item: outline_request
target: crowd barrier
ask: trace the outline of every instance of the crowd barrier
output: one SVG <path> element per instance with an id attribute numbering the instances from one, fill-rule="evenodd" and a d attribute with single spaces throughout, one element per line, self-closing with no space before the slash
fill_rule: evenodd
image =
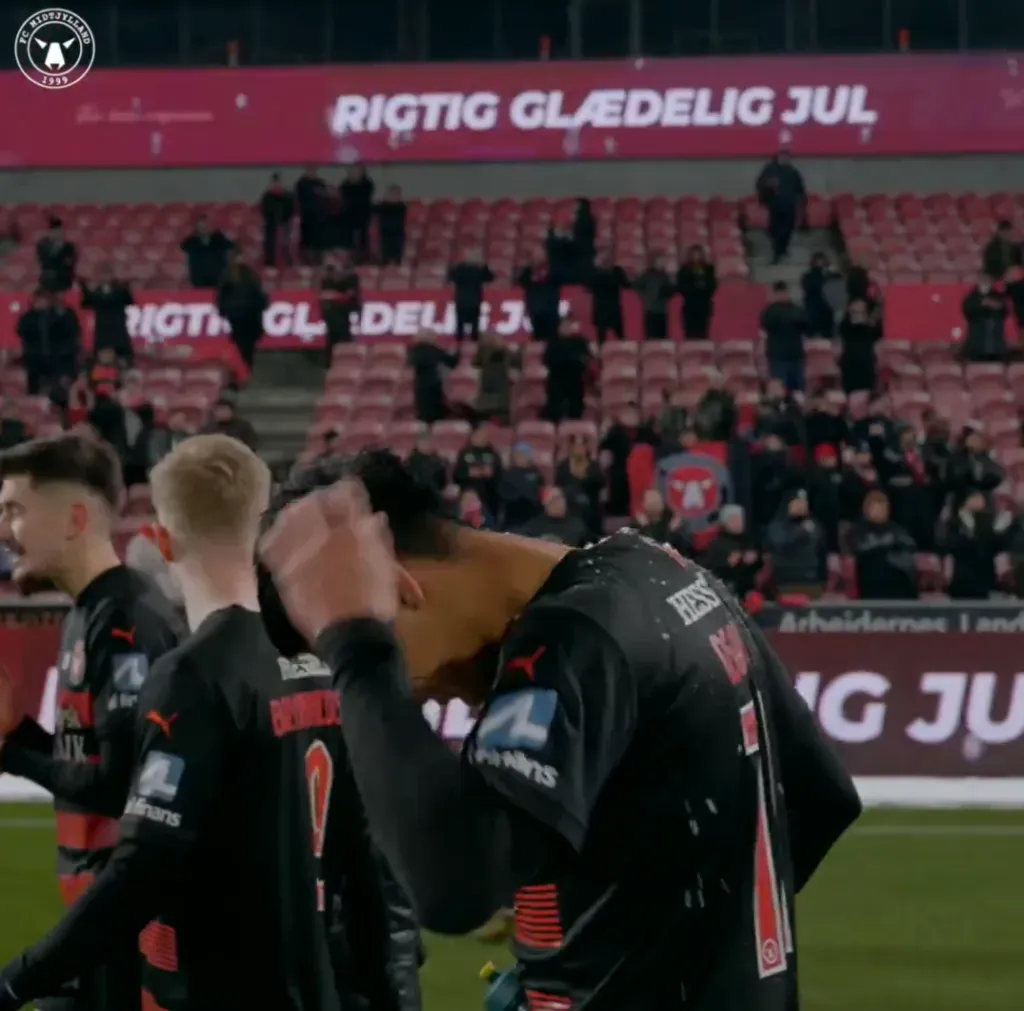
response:
<path id="1" fill-rule="evenodd" d="M 824 732 L 840 751 L 867 804 L 948 807 L 991 806 L 1024 808 L 1024 611 L 1018 602 L 974 605 L 860 605 L 854 602 L 846 605 L 821 605 L 795 610 L 768 607 L 758 618 L 793 675 L 798 689 Z M 54 665 L 64 607 L 60 603 L 14 600 L 0 605 L 0 660 L 19 684 L 23 709 L 52 724 L 56 690 Z M 446 739 L 457 743 L 472 727 L 473 714 L 463 703 L 426 704 L 424 716 Z M 26 782 L 0 775 L 0 801 L 34 799 L 46 796 Z"/>

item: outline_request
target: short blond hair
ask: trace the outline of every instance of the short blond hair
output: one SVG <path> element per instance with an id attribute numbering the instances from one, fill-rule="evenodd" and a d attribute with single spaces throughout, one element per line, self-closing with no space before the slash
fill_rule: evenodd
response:
<path id="1" fill-rule="evenodd" d="M 152 498 L 160 521 L 186 551 L 196 544 L 217 543 L 242 547 L 256 539 L 261 518 L 268 505 L 271 483 L 270 469 L 248 446 L 236 439 L 222 434 L 196 435 L 185 440 L 155 466 L 150 475 Z"/>

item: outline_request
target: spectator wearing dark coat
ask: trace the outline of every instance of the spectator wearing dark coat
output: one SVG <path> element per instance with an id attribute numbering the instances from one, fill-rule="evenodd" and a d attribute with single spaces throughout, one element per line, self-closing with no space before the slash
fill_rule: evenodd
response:
<path id="1" fill-rule="evenodd" d="M 74 283 L 77 260 L 77 246 L 67 239 L 61 219 L 55 217 L 50 219 L 48 232 L 36 244 L 36 254 L 40 269 L 40 287 L 50 291 L 64 292 L 70 289 Z"/>
<path id="2" fill-rule="evenodd" d="M 812 336 L 830 339 L 835 335 L 835 315 L 833 307 L 826 295 L 826 286 L 835 275 L 830 269 L 827 255 L 819 252 L 812 257 L 809 269 L 804 274 L 801 280 L 804 309 L 808 320 L 809 332 Z"/>
<path id="3" fill-rule="evenodd" d="M 914 557 L 916 546 L 914 540 L 904 528 L 890 518 L 889 500 L 883 491 L 875 490 L 867 495 L 864 502 L 862 519 L 851 527 L 848 544 L 855 561 L 859 597 L 866 600 L 909 600 L 918 598 L 918 590 Z"/>
<path id="4" fill-rule="evenodd" d="M 542 493 L 544 489 L 544 476 L 533 460 L 532 449 L 526 442 L 513 446 L 508 467 L 503 469 L 498 486 L 498 492 L 503 529 L 510 530 L 521 528 L 540 514 L 542 510 Z"/>
<path id="5" fill-rule="evenodd" d="M 543 512 L 525 524 L 519 531 L 523 535 L 561 544 L 574 548 L 582 547 L 587 541 L 588 537 L 586 525 L 582 519 L 569 511 L 565 496 L 559 487 L 547 487 L 543 493 Z"/>
<path id="6" fill-rule="evenodd" d="M 781 149 L 763 168 L 756 182 L 756 189 L 759 200 L 766 207 L 769 217 L 768 234 L 772 244 L 773 262 L 777 263 L 787 255 L 793 234 L 800 221 L 806 200 L 806 190 L 802 176 L 792 164 L 787 150 Z"/>
<path id="7" fill-rule="evenodd" d="M 841 346 L 839 365 L 843 388 L 847 394 L 861 390 L 873 392 L 877 385 L 877 369 L 876 346 L 883 336 L 880 323 L 867 303 L 861 300 L 855 300 L 849 304 L 839 326 Z"/>
<path id="8" fill-rule="evenodd" d="M 400 265 L 404 257 L 406 234 L 407 206 L 400 187 L 396 185 L 389 185 L 385 191 L 383 199 L 374 205 L 373 209 L 378 221 L 381 259 L 383 265 Z"/>
<path id="9" fill-rule="evenodd" d="M 81 326 L 77 315 L 73 309 L 65 305 L 60 294 L 39 289 L 34 295 L 32 307 L 21 316 L 16 327 L 21 342 L 22 360 L 27 376 L 28 393 L 35 395 L 48 392 L 55 386 L 66 385 L 76 375 L 81 354 Z"/>
<path id="10" fill-rule="evenodd" d="M 771 555 L 773 574 L 777 589 L 782 593 L 799 593 L 814 597 L 820 594 L 824 584 L 826 549 L 824 534 L 819 523 L 810 515 L 807 493 L 801 488 L 790 493 L 766 532 L 765 548 Z"/>
<path id="11" fill-rule="evenodd" d="M 291 259 L 290 234 L 291 224 L 295 211 L 295 196 L 283 185 L 280 173 L 275 172 L 271 176 L 269 184 L 261 197 L 260 208 L 264 231 L 263 248 L 264 266 L 274 268 L 279 266 L 279 259 L 289 264 Z"/>
<path id="12" fill-rule="evenodd" d="M 103 348 L 111 347 L 122 364 L 132 364 L 133 350 L 128 330 L 126 309 L 135 303 L 129 284 L 116 278 L 110 264 L 103 264 L 98 268 L 96 281 L 91 283 L 83 282 L 81 286 L 82 297 L 81 306 L 83 310 L 92 310 L 95 314 L 93 348 L 96 353 Z"/>
<path id="13" fill-rule="evenodd" d="M 746 527 L 745 513 L 741 506 L 727 503 L 719 512 L 719 529 L 701 557 L 701 563 L 716 575 L 741 599 L 756 588 L 758 576 L 763 566 L 763 559 Z"/>
<path id="14" fill-rule="evenodd" d="M 950 598 L 962 600 L 987 600 L 998 587 L 996 558 L 1006 549 L 1010 523 L 1009 515 L 997 515 L 986 495 L 979 491 L 972 491 L 964 500 L 949 524 L 942 542 L 947 556 L 946 562 Z"/>
<path id="15" fill-rule="evenodd" d="M 204 214 L 196 220 L 194 231 L 181 244 L 181 249 L 186 254 L 189 281 L 192 286 L 198 288 L 217 288 L 228 265 L 229 253 L 235 248 L 235 244 L 219 229 L 212 229 L 208 218 Z"/>
<path id="16" fill-rule="evenodd" d="M 610 334 L 621 340 L 625 339 L 622 303 L 622 292 L 630 288 L 630 282 L 624 270 L 613 263 L 611 255 L 603 251 L 599 256 L 596 264 L 587 276 L 586 283 L 591 295 L 592 309 L 592 320 L 597 340 L 601 344 Z"/>
<path id="17" fill-rule="evenodd" d="M 686 340 L 703 340 L 709 337 L 714 311 L 714 300 L 718 285 L 715 266 L 707 258 L 704 248 L 699 245 L 692 245 L 687 252 L 687 258 L 676 274 L 676 287 L 682 298 L 682 325 Z"/>
<path id="18" fill-rule="evenodd" d="M 770 376 L 783 382 L 789 391 L 803 391 L 805 386 L 805 372 L 806 352 L 804 342 L 808 332 L 808 323 L 803 308 L 794 304 L 787 283 L 780 281 L 773 285 L 772 302 L 761 312 L 760 329 L 765 341 L 765 349 Z"/>
<path id="19" fill-rule="evenodd" d="M 243 262 L 239 251 L 234 249 L 230 252 L 230 262 L 219 283 L 217 293 L 217 308 L 221 316 L 228 321 L 231 328 L 231 339 L 237 348 L 242 359 L 249 368 L 253 367 L 256 348 L 263 335 L 263 314 L 269 302 L 259 277 L 253 269 Z"/>
<path id="20" fill-rule="evenodd" d="M 345 179 L 339 187 L 342 204 L 343 230 L 351 239 L 352 252 L 357 264 L 365 261 L 369 247 L 369 228 L 373 210 L 374 183 L 368 176 L 363 165 L 353 165 L 348 168 Z"/>
<path id="21" fill-rule="evenodd" d="M 408 349 L 407 360 L 413 371 L 415 408 L 417 418 L 428 425 L 445 418 L 447 411 L 444 389 L 445 372 L 458 366 L 458 355 L 447 352 L 437 344 L 435 335 L 423 329 Z"/>
<path id="22" fill-rule="evenodd" d="M 517 276 L 517 284 L 523 289 L 526 311 L 535 339 L 543 341 L 552 340 L 558 333 L 560 312 L 561 280 L 552 268 L 551 261 L 544 255 L 539 252 L 532 263 L 522 269 Z"/>
<path id="23" fill-rule="evenodd" d="M 978 492 L 988 496 L 1005 480 L 1005 470 L 991 457 L 984 434 L 975 428 L 966 428 L 963 433 L 959 449 L 952 456 L 949 464 L 948 481 L 954 509 L 959 509 L 964 501 L 973 493 Z"/>
<path id="24" fill-rule="evenodd" d="M 494 274 L 484 261 L 481 250 L 472 250 L 466 256 L 464 260 L 451 266 L 448 271 L 447 280 L 454 288 L 454 297 L 456 313 L 456 339 L 461 342 L 467 336 L 474 341 L 479 340 L 481 312 L 484 298 L 484 286 L 494 280 Z"/>

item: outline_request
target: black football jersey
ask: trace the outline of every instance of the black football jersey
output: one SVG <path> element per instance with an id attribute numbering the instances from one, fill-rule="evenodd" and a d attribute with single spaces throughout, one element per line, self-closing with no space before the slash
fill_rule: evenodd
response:
<path id="1" fill-rule="evenodd" d="M 145 1005 L 170 1011 L 218 1011 L 225 1008 L 267 1007 L 282 1011 L 331 1011 L 338 1006 L 325 934 L 321 866 L 340 735 L 340 703 L 326 668 L 312 656 L 286 662 L 277 655 L 257 613 L 234 607 L 215 612 L 179 647 L 156 665 L 139 701 L 137 773 L 123 817 L 122 836 L 140 846 L 174 847 L 189 854 L 187 884 L 143 935 Z"/>
<path id="2" fill-rule="evenodd" d="M 506 635 L 494 692 L 465 746 L 465 758 L 513 805 L 550 829 L 542 866 L 515 896 L 516 946 L 530 1011 L 699 1009 L 703 1011 L 793 1011 L 797 1004 L 793 934 L 793 877 L 783 792 L 774 756 L 776 730 L 764 690 L 767 662 L 739 607 L 718 580 L 666 547 L 630 531 L 566 556 Z M 813 733 L 809 719 L 794 732 Z"/>

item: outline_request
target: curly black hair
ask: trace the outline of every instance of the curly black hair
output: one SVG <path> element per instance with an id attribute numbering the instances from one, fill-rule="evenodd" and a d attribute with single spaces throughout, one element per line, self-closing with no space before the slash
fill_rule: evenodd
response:
<path id="1" fill-rule="evenodd" d="M 384 514 L 388 520 L 396 552 L 400 556 L 443 557 L 450 552 L 449 522 L 437 490 L 416 477 L 396 454 L 386 450 L 366 450 L 354 456 L 330 457 L 295 471 L 275 494 L 264 522 L 269 526 L 279 512 L 289 504 L 320 488 L 327 487 L 346 477 L 357 477 L 366 488 L 373 510 Z M 282 655 L 289 657 L 308 651 L 310 647 L 289 620 L 271 576 L 261 564 L 257 563 L 260 605 L 265 625 L 273 643 Z"/>

